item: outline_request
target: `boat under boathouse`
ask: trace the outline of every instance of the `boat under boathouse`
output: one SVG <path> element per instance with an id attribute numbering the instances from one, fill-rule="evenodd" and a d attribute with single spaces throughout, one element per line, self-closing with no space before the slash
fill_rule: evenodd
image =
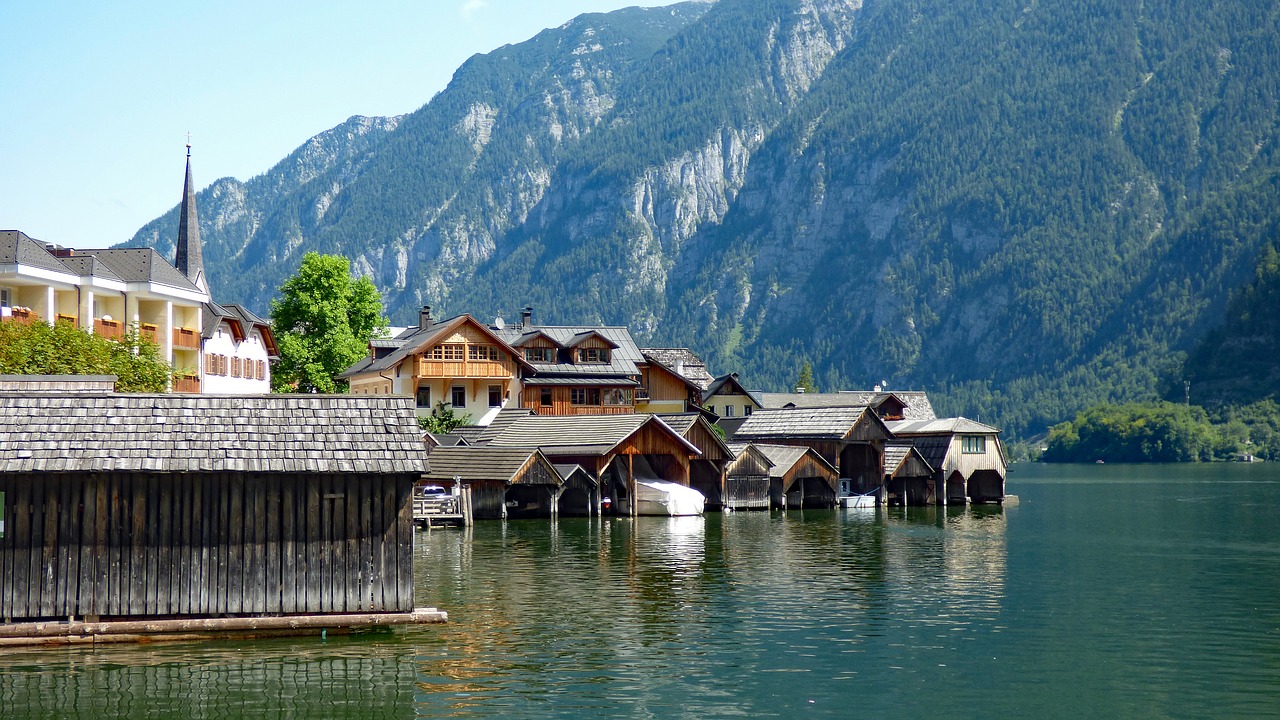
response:
<path id="1" fill-rule="evenodd" d="M 443 613 L 414 610 L 411 492 L 427 463 L 411 399 L 394 396 L 117 394 L 109 391 L 114 377 L 70 391 L 43 377 L 43 391 L 19 390 L 22 379 L 7 378 L 0 386 L 0 413 L 8 422 L 0 438 L 0 621 L 0 644 L 84 642 L 267 635 L 443 620 Z"/>

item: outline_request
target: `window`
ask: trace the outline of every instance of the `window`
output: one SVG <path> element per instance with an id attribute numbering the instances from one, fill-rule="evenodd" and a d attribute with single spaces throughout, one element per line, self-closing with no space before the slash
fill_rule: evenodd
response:
<path id="1" fill-rule="evenodd" d="M 486 345 L 470 345 L 468 348 L 468 359 L 472 361 L 495 361 L 499 360 L 499 351 L 496 346 Z"/>
<path id="2" fill-rule="evenodd" d="M 750 416 L 752 412 L 752 408 L 751 405 L 744 405 L 744 416 Z"/>
<path id="3" fill-rule="evenodd" d="M 601 392 L 600 388 L 571 388 L 571 404 L 576 405 L 601 405 Z"/>
<path id="4" fill-rule="evenodd" d="M 489 385 L 488 389 L 489 407 L 500 407 L 502 403 L 502 391 L 500 385 Z"/>
<path id="5" fill-rule="evenodd" d="M 532 348 L 524 348 L 525 359 L 530 362 L 538 362 L 547 363 L 554 362 L 553 348 L 537 347 Z"/>
<path id="6" fill-rule="evenodd" d="M 715 410 L 714 405 L 707 405 L 706 407 L 707 411 L 713 414 L 715 414 Z"/>
<path id="7" fill-rule="evenodd" d="M 465 386 L 453 386 L 451 389 L 451 403 L 453 408 L 465 408 L 467 403 L 466 390 Z"/>
<path id="8" fill-rule="evenodd" d="M 606 388 L 603 392 L 603 404 L 617 406 L 632 404 L 632 391 L 628 388 Z"/>
<path id="9" fill-rule="evenodd" d="M 552 389 L 548 387 L 540 388 L 540 405 L 543 407 L 553 407 L 553 398 Z"/>
<path id="10" fill-rule="evenodd" d="M 725 417 L 734 417 L 734 405 L 725 405 Z"/>
<path id="11" fill-rule="evenodd" d="M 437 346 L 430 349 L 427 354 L 427 358 L 431 360 L 460 361 L 464 359 L 464 344 L 449 343 Z"/>
<path id="12" fill-rule="evenodd" d="M 0 307 L 12 307 L 12 290 L 8 288 L 0 288 Z"/>
<path id="13" fill-rule="evenodd" d="M 962 437 L 962 453 L 967 454 L 982 454 L 986 452 L 986 437 L 979 435 L 966 435 Z"/>
<path id="14" fill-rule="evenodd" d="M 601 348 L 580 348 L 577 352 L 577 362 L 582 363 L 605 363 L 609 362 L 607 349 Z"/>
<path id="15" fill-rule="evenodd" d="M 416 397 L 416 406 L 422 408 L 427 408 L 431 407 L 431 395 L 429 386 L 421 386 L 417 388 Z"/>

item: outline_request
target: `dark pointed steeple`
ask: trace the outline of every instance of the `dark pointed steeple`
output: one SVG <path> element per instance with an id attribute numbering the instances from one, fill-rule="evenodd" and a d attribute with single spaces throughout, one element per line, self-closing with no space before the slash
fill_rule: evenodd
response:
<path id="1" fill-rule="evenodd" d="M 191 162 L 191 146 L 188 139 L 184 193 L 180 213 L 180 221 L 176 245 L 175 267 L 198 287 L 207 293 L 209 289 L 203 266 L 201 238 L 198 223 L 195 198 L 196 190 L 192 179 Z"/>

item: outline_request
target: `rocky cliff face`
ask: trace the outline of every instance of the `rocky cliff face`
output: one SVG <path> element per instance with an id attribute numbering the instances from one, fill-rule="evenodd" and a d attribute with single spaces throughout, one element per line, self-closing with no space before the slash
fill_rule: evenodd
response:
<path id="1" fill-rule="evenodd" d="M 757 388 L 782 388 L 805 358 L 813 362 L 822 388 L 865 386 L 878 381 L 938 390 L 941 410 L 999 419 L 1015 431 L 1037 428 L 1092 400 L 1151 392 L 1160 365 L 1204 331 L 1251 267 L 1276 211 L 1255 190 L 1280 171 L 1277 106 L 1249 99 L 1280 94 L 1275 3 L 1098 0 L 1085 10 L 1063 0 L 971 6 L 935 0 L 724 0 L 583 16 L 522 43 L 471 58 L 428 105 L 402 118 L 352 120 L 311 140 L 261 178 L 217 181 L 198 197 L 215 294 L 262 310 L 306 250 L 343 253 L 379 286 L 394 322 L 406 323 L 419 305 L 489 317 L 532 303 L 543 321 L 627 323 L 643 340 L 692 346 L 722 371 L 737 370 Z M 133 239 L 171 251 L 177 209 Z"/>

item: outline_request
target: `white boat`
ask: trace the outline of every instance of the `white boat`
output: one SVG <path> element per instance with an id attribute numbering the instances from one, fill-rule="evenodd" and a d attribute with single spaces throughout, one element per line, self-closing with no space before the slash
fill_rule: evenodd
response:
<path id="1" fill-rule="evenodd" d="M 849 495 L 842 496 L 837 500 L 841 508 L 876 508 L 876 496 L 874 492 L 869 494 Z"/>
<path id="2" fill-rule="evenodd" d="M 650 479 L 638 479 L 636 483 L 637 487 L 637 510 L 639 515 L 664 516 L 683 516 L 702 515 L 705 507 L 705 497 L 697 490 L 672 482 Z"/>

